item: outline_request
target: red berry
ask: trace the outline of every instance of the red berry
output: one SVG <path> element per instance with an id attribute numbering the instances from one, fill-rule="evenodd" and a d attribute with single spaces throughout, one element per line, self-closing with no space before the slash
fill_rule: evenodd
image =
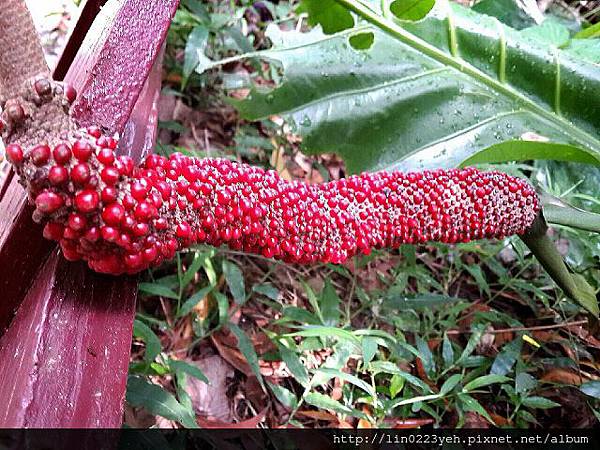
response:
<path id="1" fill-rule="evenodd" d="M 64 239 L 60 241 L 60 243 L 62 252 L 64 257 L 69 261 L 77 261 L 81 259 L 81 256 L 77 250 L 76 245 L 72 242 Z"/>
<path id="2" fill-rule="evenodd" d="M 231 200 L 231 196 L 227 191 L 223 190 L 218 192 L 217 197 L 218 203 L 221 205 L 227 205 Z"/>
<path id="3" fill-rule="evenodd" d="M 144 222 L 152 218 L 154 214 L 153 208 L 148 202 L 142 201 L 135 208 L 134 213 L 136 220 Z"/>
<path id="4" fill-rule="evenodd" d="M 141 254 L 140 253 L 136 253 L 134 254 L 126 255 L 124 258 L 125 265 L 129 268 L 132 269 L 138 269 L 143 263 L 143 258 Z"/>
<path id="5" fill-rule="evenodd" d="M 122 175 L 127 176 L 131 176 L 134 166 L 133 160 L 130 157 L 126 156 L 120 156 L 117 161 L 121 164 L 121 168 L 120 171 Z"/>
<path id="6" fill-rule="evenodd" d="M 72 154 L 71 150 L 68 145 L 63 143 L 56 146 L 53 151 L 53 156 L 55 161 L 59 164 L 64 164 L 68 163 L 71 159 Z"/>
<path id="7" fill-rule="evenodd" d="M 118 236 L 116 243 L 119 247 L 121 247 L 125 249 L 130 249 L 131 247 L 131 239 L 128 234 L 124 233 L 123 233 Z"/>
<path id="8" fill-rule="evenodd" d="M 113 242 L 117 240 L 119 234 L 117 229 L 113 227 L 107 226 L 102 226 L 100 230 L 102 238 L 107 241 L 109 242 Z"/>
<path id="9" fill-rule="evenodd" d="M 23 122 L 25 118 L 25 112 L 21 104 L 15 102 L 7 103 L 5 109 L 8 119 L 12 122 L 17 124 Z"/>
<path id="10" fill-rule="evenodd" d="M 73 229 L 77 231 L 81 231 L 85 228 L 87 224 L 87 220 L 86 219 L 83 215 L 75 213 L 71 213 L 68 219 L 68 226 Z"/>
<path id="11" fill-rule="evenodd" d="M 82 185 L 86 184 L 90 179 L 91 175 L 90 166 L 86 163 L 79 163 L 74 166 L 71 170 L 70 175 L 73 182 L 77 184 Z"/>
<path id="12" fill-rule="evenodd" d="M 144 223 L 138 223 L 134 225 L 133 231 L 136 236 L 141 237 L 147 235 L 149 231 L 149 227 L 148 224 Z"/>
<path id="13" fill-rule="evenodd" d="M 106 183 L 108 185 L 114 185 L 118 182 L 120 175 L 119 171 L 116 168 L 112 167 L 106 167 L 102 170 L 101 175 L 101 177 L 102 181 Z"/>
<path id="14" fill-rule="evenodd" d="M 133 209 L 136 205 L 137 204 L 136 200 L 130 195 L 128 194 L 123 197 L 122 202 L 123 206 L 129 211 Z"/>
<path id="15" fill-rule="evenodd" d="M 100 136 L 97 140 L 96 143 L 99 147 L 106 148 L 106 149 L 115 150 L 117 146 L 117 144 L 116 140 L 111 137 L 104 136 Z"/>
<path id="16" fill-rule="evenodd" d="M 91 126 L 87 128 L 87 133 L 97 139 L 98 138 L 102 135 L 102 132 L 100 128 L 96 126 Z"/>
<path id="17" fill-rule="evenodd" d="M 105 148 L 103 148 L 98 152 L 97 157 L 98 161 L 105 165 L 111 165 L 115 162 L 115 157 L 114 153 L 111 149 Z"/>
<path id="18" fill-rule="evenodd" d="M 86 232 L 83 238 L 90 242 L 95 242 L 99 239 L 101 234 L 99 229 L 96 227 L 90 227 Z"/>
<path id="19" fill-rule="evenodd" d="M 98 207 L 99 203 L 99 197 L 97 192 L 92 190 L 84 190 L 76 194 L 74 202 L 76 209 L 81 212 L 86 213 L 90 213 L 94 211 Z"/>
<path id="20" fill-rule="evenodd" d="M 52 92 L 52 86 L 49 80 L 44 78 L 40 78 L 34 82 L 34 88 L 36 92 L 39 96 L 46 96 L 51 94 Z"/>
<path id="21" fill-rule="evenodd" d="M 48 179 L 50 183 L 57 186 L 63 184 L 67 182 L 69 178 L 68 172 L 66 168 L 62 166 L 54 166 L 50 168 L 48 175 Z"/>
<path id="22" fill-rule="evenodd" d="M 137 200 L 143 200 L 145 199 L 148 192 L 148 188 L 143 184 L 139 182 L 136 182 L 131 185 L 130 192 L 131 190 L 131 195 Z"/>
<path id="23" fill-rule="evenodd" d="M 125 210 L 121 205 L 117 203 L 113 203 L 105 207 L 102 212 L 102 219 L 106 224 L 114 226 L 118 226 L 123 218 L 125 214 Z"/>
<path id="24" fill-rule="evenodd" d="M 17 144 L 9 144 L 6 148 L 6 154 L 9 161 L 13 164 L 18 165 L 22 163 L 24 156 L 22 148 Z"/>
<path id="25" fill-rule="evenodd" d="M 79 232 L 67 226 L 64 230 L 63 236 L 66 240 L 67 239 L 75 241 L 79 238 Z"/>
<path id="26" fill-rule="evenodd" d="M 116 201 L 118 197 L 117 198 L 118 195 L 117 190 L 112 186 L 107 186 L 102 190 L 101 195 L 101 199 L 103 203 L 111 203 Z"/>
<path id="27" fill-rule="evenodd" d="M 142 251 L 142 256 L 143 260 L 147 263 L 151 263 L 155 261 L 157 257 L 157 251 L 155 247 L 149 247 L 151 248 L 147 248 Z"/>
<path id="28" fill-rule="evenodd" d="M 73 146 L 72 151 L 74 156 L 80 161 L 84 162 L 88 161 L 91 156 L 93 152 L 93 148 L 88 142 L 81 140 L 77 140 Z"/>
<path id="29" fill-rule="evenodd" d="M 45 164 L 50 157 L 50 152 L 51 154 L 50 148 L 46 145 L 38 145 L 32 149 L 30 155 L 33 163 L 37 166 L 41 166 Z"/>
<path id="30" fill-rule="evenodd" d="M 51 214 L 55 212 L 64 205 L 64 201 L 61 196 L 53 192 L 49 191 L 45 191 L 37 196 L 35 200 L 36 208 L 41 212 L 47 214 Z"/>
<path id="31" fill-rule="evenodd" d="M 185 222 L 177 225 L 176 232 L 177 237 L 184 239 L 189 239 L 191 235 L 191 230 L 190 226 L 186 223 Z"/>
<path id="32" fill-rule="evenodd" d="M 43 235 L 45 239 L 57 241 L 61 239 L 63 235 L 64 227 L 62 224 L 55 222 L 49 222 L 44 226 Z"/>

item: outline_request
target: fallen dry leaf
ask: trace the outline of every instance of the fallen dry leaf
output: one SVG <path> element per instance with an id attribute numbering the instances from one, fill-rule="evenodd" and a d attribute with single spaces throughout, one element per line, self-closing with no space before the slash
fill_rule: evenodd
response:
<path id="1" fill-rule="evenodd" d="M 434 423 L 434 419 L 426 419 L 408 418 L 406 419 L 390 419 L 389 421 L 385 420 L 392 428 L 397 429 L 413 429 L 417 428 Z"/>
<path id="2" fill-rule="evenodd" d="M 579 385 L 586 381 L 590 381 L 589 380 L 574 372 L 566 369 L 559 368 L 555 368 L 545 373 L 541 378 L 542 381 L 557 383 L 567 384 L 572 385 Z"/>
<path id="3" fill-rule="evenodd" d="M 153 415 L 147 412 L 146 408 L 135 408 L 131 406 L 127 403 L 125 403 L 124 408 L 124 424 L 132 428 L 148 428 L 156 424 L 156 416 Z"/>
<path id="4" fill-rule="evenodd" d="M 367 420 L 361 418 L 358 422 L 357 428 L 362 429 L 369 429 L 373 428 L 372 423 Z"/>
<path id="5" fill-rule="evenodd" d="M 468 428 L 485 429 L 490 428 L 490 423 L 484 417 L 477 413 L 473 412 L 465 412 L 465 419 L 464 428 Z"/>
<path id="6" fill-rule="evenodd" d="M 333 414 L 325 411 L 305 410 L 300 410 L 297 414 L 317 420 L 329 422 L 333 422 L 338 423 L 338 417 Z"/>
<path id="7" fill-rule="evenodd" d="M 177 426 L 177 422 L 169 419 L 167 419 L 161 416 L 156 416 L 155 419 L 155 424 L 156 428 L 161 429 L 175 429 L 180 428 Z"/>
<path id="8" fill-rule="evenodd" d="M 214 418 L 208 418 L 198 417 L 197 421 L 201 428 L 210 428 L 233 429 L 253 429 L 258 427 L 258 426 L 265 418 L 268 408 L 265 408 L 259 413 L 255 417 L 239 422 L 234 423 L 221 420 Z"/>
<path id="9" fill-rule="evenodd" d="M 217 420 L 227 421 L 232 419 L 230 401 L 227 395 L 228 385 L 228 379 L 232 378 L 234 374 L 232 367 L 222 358 L 218 355 L 214 355 L 197 361 L 186 361 L 190 364 L 196 365 L 206 376 L 210 382 L 210 386 L 194 377 L 187 377 L 187 382 L 186 391 L 190 397 L 195 411 L 200 415 L 213 417 Z"/>
<path id="10" fill-rule="evenodd" d="M 498 414 L 489 412 L 489 414 L 492 419 L 497 426 L 507 426 L 512 425 L 512 422 L 506 418 Z"/>
<path id="11" fill-rule="evenodd" d="M 234 338 L 229 334 L 221 330 L 211 335 L 211 340 L 221 357 L 238 370 L 248 376 L 254 376 L 251 368 L 241 353 L 237 348 Z"/>
<path id="12" fill-rule="evenodd" d="M 255 376 L 253 371 L 246 359 L 237 348 L 237 340 L 232 334 L 225 330 L 221 330 L 211 335 L 211 339 L 219 354 L 223 358 L 238 370 L 248 377 Z M 265 376 L 288 376 L 288 372 L 280 361 L 267 362 L 259 359 L 260 373 Z M 264 332 L 260 332 L 253 333 L 249 336 L 258 355 L 274 349 L 274 345 Z"/>
<path id="13" fill-rule="evenodd" d="M 532 335 L 533 339 L 538 342 L 548 343 L 559 342 L 564 340 L 559 334 L 556 330 L 551 331 L 541 330 L 533 330 Z"/>
<path id="14" fill-rule="evenodd" d="M 338 423 L 337 428 L 342 429 L 354 429 L 354 427 L 349 422 L 341 420 L 339 420 Z"/>
<path id="15" fill-rule="evenodd" d="M 183 320 L 179 321 L 173 330 L 171 337 L 171 351 L 176 354 L 183 353 L 183 354 L 187 353 L 193 340 L 195 337 L 192 324 L 192 320 L 190 316 L 186 316 Z"/>

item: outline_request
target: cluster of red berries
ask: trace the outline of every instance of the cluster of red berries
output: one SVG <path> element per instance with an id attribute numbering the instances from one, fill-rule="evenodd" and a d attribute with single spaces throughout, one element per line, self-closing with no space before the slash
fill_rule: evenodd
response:
<path id="1" fill-rule="evenodd" d="M 404 243 L 422 243 L 430 240 L 452 243 L 484 238 L 500 238 L 525 232 L 534 220 L 539 208 L 537 194 L 526 181 L 497 172 L 481 172 L 473 168 L 429 171 L 417 173 L 369 173 L 319 185 L 283 180 L 275 172 L 223 159 L 195 159 L 178 153 L 168 157 L 152 155 L 138 168 L 127 156 L 115 156 L 117 140 L 102 135 L 98 128 L 93 127 L 68 137 L 53 148 L 41 144 L 25 151 L 17 145 L 9 145 L 6 150 L 9 160 L 14 164 L 36 207 L 34 219 L 45 222 L 44 237 L 59 242 L 65 257 L 70 260 L 85 259 L 93 270 L 110 274 L 134 273 L 173 257 L 176 251 L 196 243 L 225 244 L 231 248 L 297 263 L 331 262 L 340 263 L 356 253 L 368 254 L 372 248 L 394 248 Z"/>

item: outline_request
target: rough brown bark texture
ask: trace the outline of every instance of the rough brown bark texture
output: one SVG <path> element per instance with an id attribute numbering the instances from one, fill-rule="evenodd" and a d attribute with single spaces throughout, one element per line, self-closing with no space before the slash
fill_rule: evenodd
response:
<path id="1" fill-rule="evenodd" d="M 68 113 L 68 104 L 65 104 L 61 97 L 54 97 L 50 102 L 41 102 L 33 87 L 34 80 L 38 77 L 50 78 L 49 68 L 46 63 L 40 42 L 30 14 L 23 0 L 0 0 L 0 107 L 4 110 L 1 117 L 0 130 L 5 144 L 16 143 L 26 147 L 42 142 L 53 143 L 61 132 L 76 128 Z M 10 120 L 10 107 L 20 108 L 24 115 L 18 120 Z"/>
<path id="2" fill-rule="evenodd" d="M 34 25 L 28 10 L 23 0 L 0 0 L 0 48 L 0 100 L 10 97 L 19 91 L 24 81 L 41 73 L 48 73 L 48 68 L 37 35 Z"/>

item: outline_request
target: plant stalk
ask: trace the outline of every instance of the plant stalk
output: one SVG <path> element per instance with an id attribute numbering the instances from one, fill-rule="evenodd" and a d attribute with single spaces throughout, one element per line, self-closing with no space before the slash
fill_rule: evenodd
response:
<path id="1" fill-rule="evenodd" d="M 566 295 L 580 304 L 597 318 L 599 314 L 598 304 L 592 288 L 582 277 L 576 274 L 572 274 L 567 267 L 551 239 L 547 234 L 548 227 L 542 215 L 539 214 L 530 229 L 521 238 L 536 257 L 542 266 L 559 287 L 564 291 Z"/>

